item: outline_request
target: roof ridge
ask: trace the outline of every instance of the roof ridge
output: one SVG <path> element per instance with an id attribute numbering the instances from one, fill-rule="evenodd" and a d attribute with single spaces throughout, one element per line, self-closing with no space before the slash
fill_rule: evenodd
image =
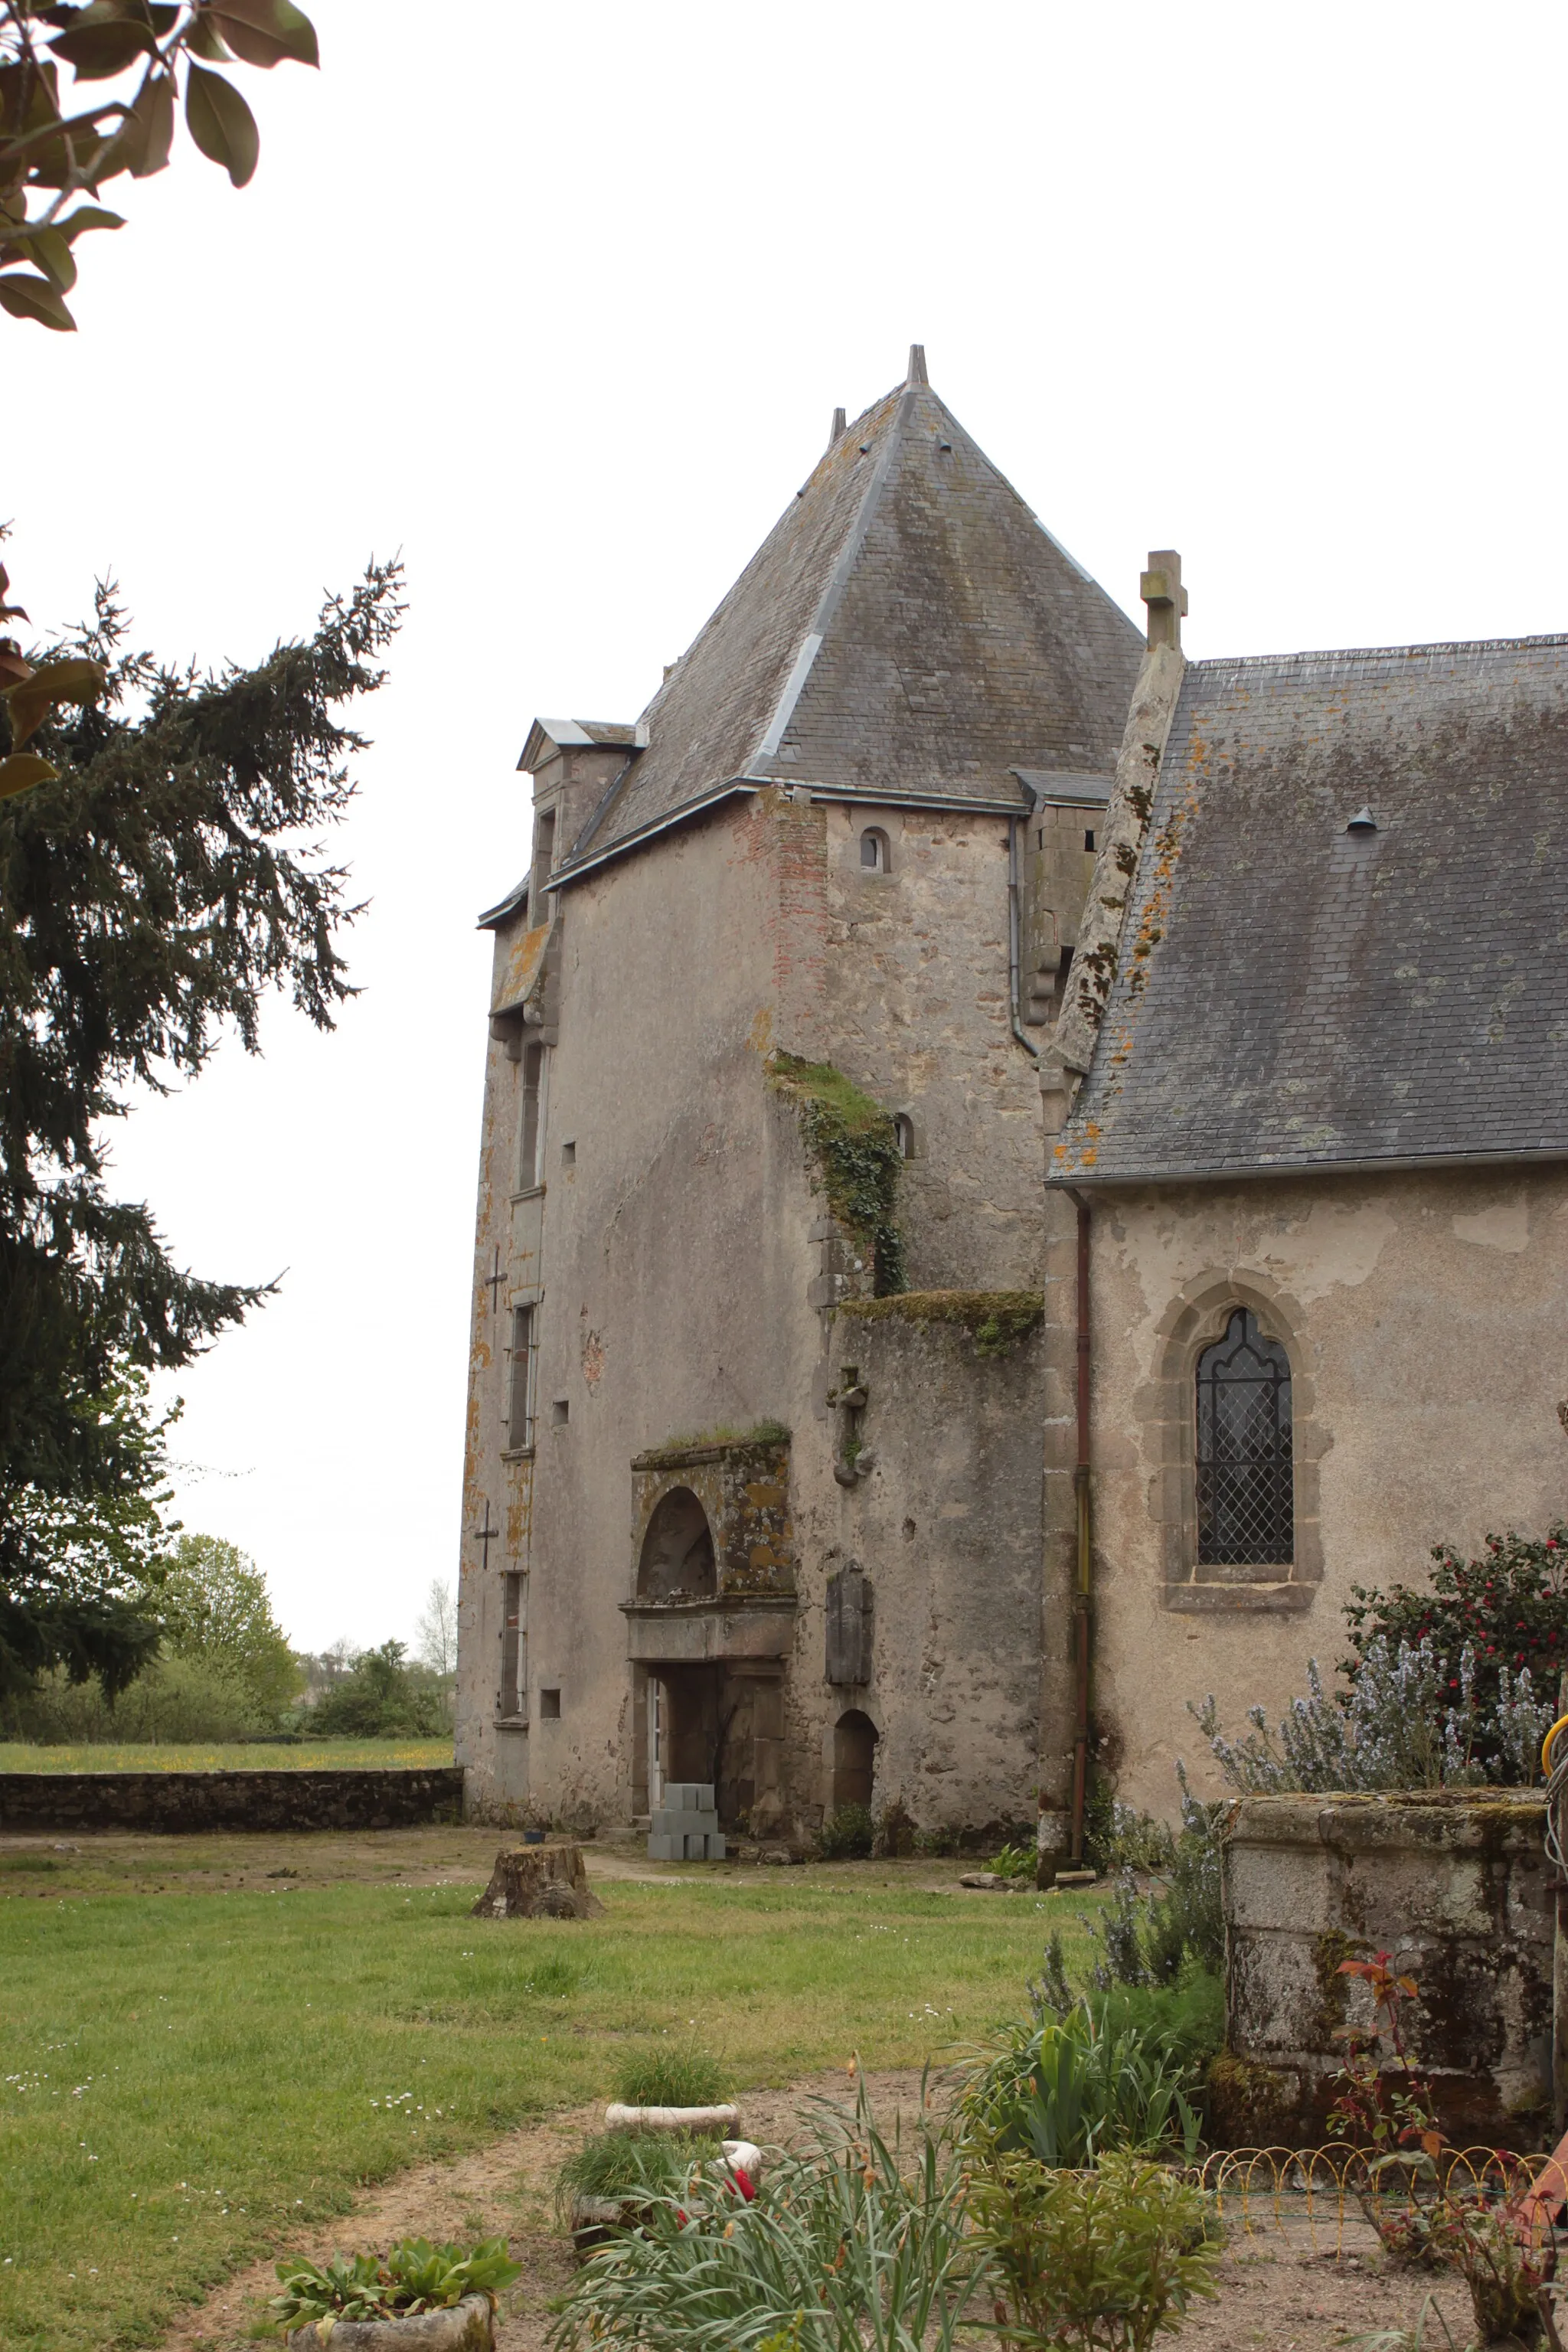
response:
<path id="1" fill-rule="evenodd" d="M 1373 646 L 1302 649 L 1277 654 L 1221 656 L 1188 659 L 1188 669 L 1208 673 L 1282 667 L 1310 663 L 1396 662 L 1424 656 L 1442 656 L 1489 652 L 1510 653 L 1542 647 L 1568 646 L 1568 633 L 1548 633 L 1532 635 L 1468 640 L 1446 640 Z"/>
<path id="2" fill-rule="evenodd" d="M 771 718 L 746 763 L 749 771 L 775 757 L 790 719 L 805 688 L 864 544 L 877 506 L 890 472 L 894 455 L 900 446 L 910 408 L 921 387 L 907 382 L 898 397 L 882 447 L 878 454 L 871 474 L 838 551 Z"/>

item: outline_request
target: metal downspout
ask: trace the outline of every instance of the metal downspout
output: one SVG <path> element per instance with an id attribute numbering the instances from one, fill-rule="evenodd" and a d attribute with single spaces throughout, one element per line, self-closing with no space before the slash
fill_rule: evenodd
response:
<path id="1" fill-rule="evenodd" d="M 1009 869 L 1009 998 L 1012 1034 L 1035 1061 L 1040 1059 L 1040 1050 L 1026 1034 L 1021 1020 L 1020 975 L 1021 945 L 1019 856 L 1018 851 L 1018 817 L 1010 815 L 1008 840 Z"/>
<path id="2" fill-rule="evenodd" d="M 1090 1494 L 1090 1355 L 1089 1296 L 1090 1202 L 1083 1192 L 1069 1187 L 1077 1209 L 1077 1353 L 1076 1374 L 1077 1458 L 1074 1475 L 1077 1545 L 1077 1570 L 1073 1599 L 1075 1696 L 1075 1725 L 1070 1855 L 1074 1869 L 1083 1866 L 1089 1751 L 1092 1570 Z"/>

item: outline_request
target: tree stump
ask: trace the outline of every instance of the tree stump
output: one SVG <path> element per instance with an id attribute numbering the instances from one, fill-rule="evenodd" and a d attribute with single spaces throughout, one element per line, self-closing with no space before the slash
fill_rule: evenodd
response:
<path id="1" fill-rule="evenodd" d="M 498 1853 L 489 1885 L 473 1908 L 471 1916 L 482 1917 L 525 1917 L 586 1918 L 603 1916 L 604 1905 L 589 1891 L 585 1866 L 580 1846 L 573 1841 L 542 1846 L 504 1849 Z"/>

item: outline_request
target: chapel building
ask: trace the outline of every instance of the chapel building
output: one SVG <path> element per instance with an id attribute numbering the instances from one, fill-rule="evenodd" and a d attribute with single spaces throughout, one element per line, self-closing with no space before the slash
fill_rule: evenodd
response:
<path id="1" fill-rule="evenodd" d="M 476 1813 L 627 1822 L 655 1811 L 664 1782 L 713 1782 L 727 1828 L 798 1841 L 849 1803 L 948 1835 L 1037 1823 L 1045 1872 L 1070 1848 L 1091 1772 L 1137 1804 L 1173 1811 L 1175 1758 L 1204 1761 L 1188 1698 L 1279 1706 L 1340 1650 L 1351 1584 L 1418 1579 L 1428 1545 L 1558 1516 L 1568 1357 L 1559 1305 L 1568 1255 L 1568 969 L 1563 955 L 1568 640 L 1188 664 L 1178 559 L 1151 557 L 1142 631 L 1051 538 L 931 389 L 918 346 L 905 383 L 847 425 L 638 719 L 534 721 L 520 762 L 534 786 L 530 871 L 481 920 L 494 934 L 463 1491 L 458 1748 Z"/>

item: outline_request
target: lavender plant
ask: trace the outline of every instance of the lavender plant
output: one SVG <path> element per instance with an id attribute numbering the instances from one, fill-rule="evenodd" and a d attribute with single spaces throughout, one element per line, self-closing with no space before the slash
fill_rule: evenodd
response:
<path id="1" fill-rule="evenodd" d="M 1540 1745 L 1555 1712 L 1549 1701 L 1537 1698 L 1529 1667 L 1495 1669 L 1497 1696 L 1484 1705 L 1478 1693 L 1478 1655 L 1474 1643 L 1466 1643 L 1456 1662 L 1446 1660 L 1429 1635 L 1414 1642 L 1374 1634 L 1366 1640 L 1343 1687 L 1327 1692 L 1316 1659 L 1308 1664 L 1308 1695 L 1294 1699 L 1274 1733 L 1260 1705 L 1247 1710 L 1252 1731 L 1233 1740 L 1222 1733 L 1215 1696 L 1189 1706 L 1228 1785 L 1244 1793 L 1361 1791 L 1533 1781 L 1538 1770 Z"/>

